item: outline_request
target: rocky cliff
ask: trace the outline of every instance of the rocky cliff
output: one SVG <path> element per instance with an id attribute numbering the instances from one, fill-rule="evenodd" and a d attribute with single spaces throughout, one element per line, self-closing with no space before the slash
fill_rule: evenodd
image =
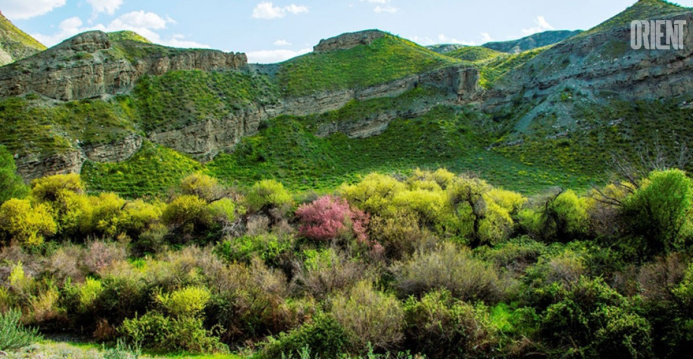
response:
<path id="1" fill-rule="evenodd" d="M 161 46 L 130 41 L 121 42 L 112 42 L 105 32 L 93 31 L 78 35 L 36 56 L 22 60 L 0 69 L 0 97 L 16 96 L 28 93 L 35 93 L 57 100 L 66 101 L 126 93 L 131 90 L 138 79 L 147 74 L 160 75 L 172 70 L 223 70 L 244 68 L 247 64 L 247 57 L 241 53 L 227 53 L 211 50 L 186 50 L 166 48 Z"/>

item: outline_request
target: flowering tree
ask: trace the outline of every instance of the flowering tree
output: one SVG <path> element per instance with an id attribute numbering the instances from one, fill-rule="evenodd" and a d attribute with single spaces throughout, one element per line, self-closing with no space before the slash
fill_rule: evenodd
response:
<path id="1" fill-rule="evenodd" d="M 311 203 L 300 205 L 295 214 L 299 217 L 300 223 L 299 232 L 307 238 L 317 240 L 327 240 L 335 238 L 339 236 L 352 233 L 361 242 L 368 243 L 368 237 L 366 232 L 369 219 L 367 214 L 360 210 L 350 207 L 347 201 L 344 199 L 328 195 L 319 198 Z"/>

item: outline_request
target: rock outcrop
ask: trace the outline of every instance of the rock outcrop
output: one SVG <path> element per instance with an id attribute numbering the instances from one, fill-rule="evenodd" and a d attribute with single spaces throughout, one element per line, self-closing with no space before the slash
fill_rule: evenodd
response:
<path id="1" fill-rule="evenodd" d="M 347 33 L 334 37 L 326 39 L 322 39 L 314 48 L 314 52 L 325 52 L 330 51 L 351 49 L 352 48 L 361 45 L 368 45 L 377 39 L 384 37 L 388 34 L 378 30 L 366 30 L 358 32 Z"/>
<path id="2" fill-rule="evenodd" d="M 238 69 L 247 66 L 247 57 L 241 53 L 226 53 L 214 50 L 191 50 L 175 49 L 149 44 L 132 42 L 124 46 L 112 43 L 107 34 L 100 31 L 90 31 L 76 36 L 34 57 L 0 68 L 0 97 L 16 96 L 33 92 L 56 100 L 69 101 L 125 93 L 131 90 L 138 79 L 146 74 L 159 75 L 176 70 L 200 70 L 204 71 Z M 131 60 L 127 57 L 130 52 L 142 55 Z"/>

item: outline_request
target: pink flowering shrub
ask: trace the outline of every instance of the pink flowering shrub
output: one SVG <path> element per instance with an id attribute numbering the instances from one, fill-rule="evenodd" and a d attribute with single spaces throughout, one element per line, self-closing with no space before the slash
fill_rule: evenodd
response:
<path id="1" fill-rule="evenodd" d="M 368 243 L 367 229 L 369 218 L 363 211 L 350 207 L 347 201 L 344 199 L 328 195 L 319 198 L 311 203 L 300 205 L 296 212 L 300 222 L 299 232 L 306 238 L 317 240 L 327 240 L 336 238 L 342 235 L 347 235 L 352 234 L 357 238 L 359 242 Z"/>

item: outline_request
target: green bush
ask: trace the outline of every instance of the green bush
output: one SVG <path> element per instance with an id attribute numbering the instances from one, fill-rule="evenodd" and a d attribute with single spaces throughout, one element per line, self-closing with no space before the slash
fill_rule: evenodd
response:
<path id="1" fill-rule="evenodd" d="M 303 349 L 307 347 L 318 356 L 324 358 L 335 358 L 347 351 L 350 346 L 349 339 L 345 330 L 339 322 L 330 314 L 320 313 L 315 316 L 311 322 L 305 324 L 298 328 L 287 333 L 282 333 L 277 337 L 269 337 L 266 343 L 262 344 L 262 348 L 258 354 L 258 358 L 265 359 L 279 358 L 297 354 Z"/>
<path id="2" fill-rule="evenodd" d="M 215 252 L 223 258 L 230 262 L 236 261 L 250 264 L 252 259 L 257 256 L 267 265 L 273 267 L 279 267 L 282 255 L 288 253 L 293 247 L 293 239 L 289 236 L 279 236 L 275 234 L 262 234 L 254 236 L 247 235 L 237 238 L 227 239 L 219 243 L 215 248 Z"/>
<path id="3" fill-rule="evenodd" d="M 142 316 L 125 320 L 119 330 L 127 342 L 136 346 L 140 345 L 152 349 L 171 351 L 184 351 L 192 353 L 201 353 L 223 351 L 224 347 L 220 342 L 218 337 L 213 336 L 212 332 L 205 329 L 201 318 L 186 316 L 175 318 L 168 317 L 158 312 L 151 311 Z"/>
<path id="4" fill-rule="evenodd" d="M 645 248 L 638 248 L 647 255 L 655 255 L 684 248 L 692 232 L 691 215 L 693 208 L 693 183 L 683 171 L 677 170 L 653 171 L 636 192 L 625 200 L 623 211 L 623 216 L 633 236 L 645 238 Z"/>
<path id="5" fill-rule="evenodd" d="M 565 350 L 579 357 L 595 357 L 606 356 L 616 358 L 648 358 L 652 356 L 652 347 L 651 328 L 649 322 L 629 308 L 629 302 L 600 279 L 590 279 L 582 276 L 573 286 L 562 285 L 555 295 L 555 302 L 548 307 L 541 317 L 541 334 L 553 344 L 558 345 L 561 351 Z"/>
<path id="6" fill-rule="evenodd" d="M 273 208 L 278 208 L 285 212 L 289 210 L 293 203 L 293 198 L 290 193 L 286 190 L 283 184 L 274 180 L 263 180 L 253 185 L 246 196 L 246 201 L 250 210 L 255 211 L 266 211 Z"/>
<path id="7" fill-rule="evenodd" d="M 497 334 L 484 317 L 483 308 L 476 308 L 472 305 L 455 299 L 449 291 L 444 289 L 430 292 L 426 294 L 419 300 L 410 297 L 404 306 L 406 322 L 406 341 L 408 348 L 418 353 L 423 353 L 432 358 L 467 357 L 489 357 L 498 343 Z"/>
<path id="8" fill-rule="evenodd" d="M 0 205 L 0 238 L 3 238 L 5 242 L 10 242 L 14 241 L 20 245 L 26 247 L 37 247 L 44 243 L 44 237 L 51 236 L 56 233 L 57 227 L 48 207 L 44 204 L 40 203 L 32 206 L 29 200 L 11 199 Z"/>
<path id="9" fill-rule="evenodd" d="M 26 195 L 28 191 L 21 177 L 15 172 L 17 170 L 13 156 L 4 146 L 0 145 L 0 204 L 11 198 L 20 198 Z"/>
<path id="10" fill-rule="evenodd" d="M 162 218 L 166 224 L 180 231 L 185 234 L 199 234 L 204 232 L 203 230 L 211 224 L 211 215 L 206 202 L 198 197 L 193 195 L 183 195 L 176 198 L 168 204 L 162 215 Z"/>
<path id="11" fill-rule="evenodd" d="M 0 314 L 0 350 L 8 350 L 21 348 L 32 344 L 42 339 L 38 332 L 38 329 L 29 329 L 24 327 L 21 323 L 21 311 L 15 309 L 11 309 L 4 313 Z"/>

